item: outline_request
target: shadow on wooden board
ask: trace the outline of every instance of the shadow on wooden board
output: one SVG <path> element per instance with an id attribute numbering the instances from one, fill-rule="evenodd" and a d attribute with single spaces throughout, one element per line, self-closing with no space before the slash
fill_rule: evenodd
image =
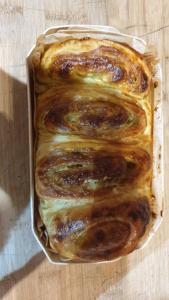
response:
<path id="1" fill-rule="evenodd" d="M 0 112 L 0 155 L 1 160 L 0 167 L 0 226 L 1 233 L 0 244 L 0 252 L 4 246 L 10 232 L 11 227 L 15 226 L 16 221 L 22 213 L 25 208 L 29 205 L 29 167 L 28 128 L 28 119 L 27 96 L 27 92 L 26 85 L 13 78 L 0 69 L 0 111 L 2 106 L 5 111 L 5 114 Z"/>
<path id="2" fill-rule="evenodd" d="M 25 266 L 18 270 L 4 277 L 0 282 L 0 299 L 1 299 L 16 285 L 23 279 L 29 275 L 32 272 L 41 264 L 44 259 L 44 255 L 41 251 L 40 253 L 36 254 Z"/>
<path id="3" fill-rule="evenodd" d="M 27 89 L 25 84 L 17 80 L 4 72 L 5 71 L 0 70 L 0 252 L 5 250 L 5 246 L 12 231 L 15 227 L 16 222 L 29 204 L 30 197 L 29 192 L 29 162 L 28 127 Z M 41 253 L 36 255 L 22 268 L 4 277 L 2 281 L 0 281 L 0 299 L 5 294 L 19 281 L 26 276 L 41 263 L 45 256 Z M 28 235 L 33 236 L 29 227 Z M 2 268 L 3 262 L 2 260 L 0 263 L 0 268 Z M 17 237 L 17 231 L 16 234 L 16 239 L 21 237 Z M 21 253 L 24 249 L 20 249 Z"/>

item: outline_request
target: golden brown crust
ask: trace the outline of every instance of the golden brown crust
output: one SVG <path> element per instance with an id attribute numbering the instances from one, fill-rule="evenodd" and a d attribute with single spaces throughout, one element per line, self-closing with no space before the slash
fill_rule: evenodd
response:
<path id="1" fill-rule="evenodd" d="M 101 196 L 109 193 L 113 194 L 115 189 L 119 187 L 124 189 L 124 193 L 127 187 L 140 185 L 138 186 L 144 185 L 147 179 L 151 165 L 151 160 L 150 156 L 146 151 L 136 147 L 114 146 L 106 146 L 88 143 L 80 143 L 75 147 L 74 143 L 65 143 L 60 146 L 54 146 L 54 150 L 50 151 L 39 161 L 38 161 L 36 173 L 37 192 L 39 197 L 47 196 L 56 198 L 66 196 L 73 198 L 85 197 L 89 197 L 93 196 L 95 200 Z"/>
<path id="2" fill-rule="evenodd" d="M 144 56 L 126 45 L 106 40 L 72 38 L 41 47 L 35 50 L 32 57 L 36 93 L 35 120 L 36 143 L 35 152 L 36 167 L 35 178 L 36 192 L 39 203 L 39 212 L 42 223 L 39 228 L 42 239 L 46 239 L 46 243 L 59 259 L 79 262 L 84 261 L 96 261 L 109 260 L 131 252 L 138 244 L 140 240 L 149 229 L 151 222 L 152 144 L 153 85 L 150 58 Z"/>
<path id="3" fill-rule="evenodd" d="M 128 253 L 134 249 L 140 237 L 142 237 L 150 220 L 150 209 L 148 200 L 146 196 L 139 197 L 128 195 L 123 195 L 120 202 L 115 195 L 114 198 L 104 201 L 98 203 L 81 206 L 79 207 L 63 209 L 56 214 L 51 215 L 51 220 L 49 237 L 50 245 L 58 254 L 63 260 L 69 257 L 76 261 L 94 261 L 109 260 Z"/>
<path id="4" fill-rule="evenodd" d="M 48 86 L 55 86 L 56 83 L 61 83 L 65 81 L 72 83 L 76 82 L 97 81 L 97 84 L 104 86 L 109 86 L 113 88 L 123 89 L 123 93 L 129 95 L 142 96 L 148 93 L 151 88 L 151 73 L 144 59 L 144 56 L 124 45 L 107 40 L 86 39 L 82 38 L 83 39 L 71 39 L 65 40 L 59 43 L 55 43 L 43 51 L 40 60 L 39 58 L 39 52 L 35 53 L 35 58 L 37 54 L 36 64 L 35 62 L 37 82 Z"/>
<path id="5" fill-rule="evenodd" d="M 38 128 L 54 134 L 57 133 L 65 135 L 81 135 L 84 137 L 91 137 L 113 141 L 114 140 L 123 141 L 126 137 L 129 138 L 132 134 L 132 142 L 134 136 L 142 135 L 147 125 L 146 115 L 138 100 L 138 104 L 132 101 L 125 100 L 115 95 L 108 89 L 103 89 L 99 90 L 96 86 L 88 87 L 76 84 L 73 86 L 63 86 L 51 89 L 44 93 L 38 97 L 36 118 Z"/>

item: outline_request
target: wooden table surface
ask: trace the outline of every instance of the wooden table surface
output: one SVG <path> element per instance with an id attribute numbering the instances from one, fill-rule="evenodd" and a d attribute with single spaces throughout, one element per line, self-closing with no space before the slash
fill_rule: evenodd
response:
<path id="1" fill-rule="evenodd" d="M 161 0 L 65 0 L 0 0 L 0 233 L 0 299 L 11 300 L 94 300 L 169 300 L 169 295 L 169 185 L 169 84 L 169 0 Z M 28 51 L 35 41 L 37 36 L 46 28 L 53 25 L 72 24 L 92 24 L 111 25 L 116 27 L 123 32 L 144 37 L 150 43 L 156 45 L 163 69 L 163 101 L 165 144 L 165 215 L 163 223 L 155 236 L 146 248 L 136 252 L 114 263 L 94 265 L 81 265 L 59 266 L 51 265 L 42 253 L 31 232 L 30 223 L 29 200 L 28 132 L 25 59 Z"/>

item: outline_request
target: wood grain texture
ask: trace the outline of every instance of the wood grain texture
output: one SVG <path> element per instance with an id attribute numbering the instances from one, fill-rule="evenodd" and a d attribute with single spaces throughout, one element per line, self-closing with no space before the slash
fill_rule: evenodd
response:
<path id="1" fill-rule="evenodd" d="M 41 299 L 50 300 L 112 300 L 169 300 L 169 237 L 168 233 L 169 211 L 169 202 L 168 198 L 169 186 L 169 117 L 169 36 L 169 0 L 106 0 L 14 0 L 0 0 L 0 6 L 0 131 L 0 232 L 0 254 L 4 253 L 0 262 L 0 270 L 7 268 L 13 271 L 6 274 L 0 282 L 0 298 L 7 300 L 37 300 Z M 28 51 L 35 41 L 37 36 L 48 26 L 74 23 L 110 25 L 117 27 L 123 32 L 143 36 L 150 43 L 156 45 L 163 69 L 163 88 L 164 94 L 163 98 L 165 149 L 165 215 L 164 220 L 159 230 L 146 248 L 130 255 L 115 263 L 60 266 L 51 265 L 40 251 L 32 235 L 29 223 L 30 219 L 28 206 L 29 196 L 28 136 L 27 111 L 25 58 Z M 19 232 L 23 233 L 23 240 L 17 239 Z M 16 262 L 22 267 L 17 270 L 13 266 Z M 10 239 L 12 239 L 12 246 L 6 248 Z M 27 208 L 28 213 L 22 217 Z"/>

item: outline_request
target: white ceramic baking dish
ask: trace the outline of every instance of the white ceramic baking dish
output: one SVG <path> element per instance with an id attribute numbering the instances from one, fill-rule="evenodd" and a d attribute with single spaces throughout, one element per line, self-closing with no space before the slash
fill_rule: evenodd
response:
<path id="1" fill-rule="evenodd" d="M 159 83 L 155 90 L 154 101 L 154 118 L 153 159 L 153 176 L 152 189 L 157 203 L 156 212 L 156 218 L 152 228 L 148 235 L 139 243 L 138 248 L 139 249 L 143 248 L 151 238 L 157 230 L 161 222 L 163 215 L 164 192 L 163 179 L 163 125 L 162 102 L 162 76 L 159 62 L 156 66 L 155 78 L 153 79 Z M 139 52 L 144 53 L 149 50 L 147 43 L 143 40 L 134 36 L 123 34 L 113 27 L 90 25 L 66 25 L 64 26 L 60 26 L 48 28 L 40 37 L 46 43 L 50 43 L 68 36 L 84 37 L 88 36 L 112 39 L 110 40 L 126 43 Z M 45 247 L 39 237 L 35 221 L 36 207 L 34 197 L 35 192 L 34 189 L 34 171 L 33 152 L 34 134 L 33 130 L 34 108 L 34 96 L 32 76 L 31 74 L 30 59 L 31 54 L 35 46 L 30 51 L 26 59 L 27 67 L 28 91 L 29 124 L 29 145 L 30 179 L 30 191 L 31 209 L 32 229 L 36 239 L 51 263 L 58 264 L 65 264 L 64 262 L 60 262 L 54 254 Z"/>

